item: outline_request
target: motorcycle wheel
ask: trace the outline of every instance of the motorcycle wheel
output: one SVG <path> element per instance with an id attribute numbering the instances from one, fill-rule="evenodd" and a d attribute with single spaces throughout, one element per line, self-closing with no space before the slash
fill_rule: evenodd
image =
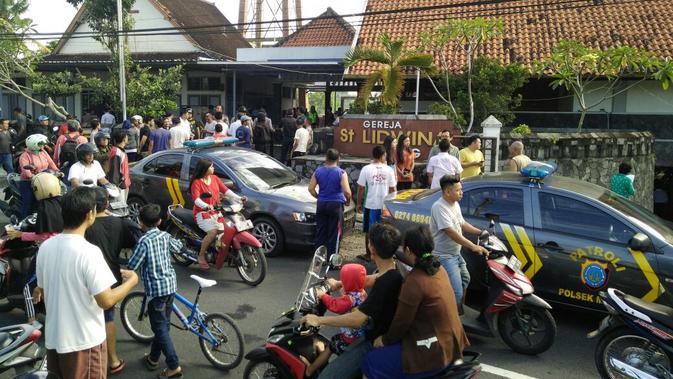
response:
<path id="1" fill-rule="evenodd" d="M 238 259 L 236 263 L 239 275 L 245 283 L 251 286 L 256 286 L 262 282 L 265 278 L 267 270 L 267 263 L 266 258 L 261 248 L 257 248 L 247 245 L 242 245 L 238 253 Z"/>
<path id="2" fill-rule="evenodd" d="M 498 327 L 501 338 L 512 350 L 518 353 L 529 355 L 534 355 L 539 354 L 549 349 L 552 345 L 555 338 L 557 327 L 554 319 L 550 312 L 546 309 L 525 304 L 520 304 L 511 307 L 501 312 L 498 319 Z"/>
<path id="3" fill-rule="evenodd" d="M 120 308 L 121 321 L 124 328 L 131 337 L 137 341 L 143 343 L 149 343 L 155 338 L 150 323 L 149 317 L 146 313 L 148 304 L 145 304 L 143 319 L 139 320 L 142 305 L 145 297 L 145 293 L 141 291 L 135 291 L 130 293 L 122 300 Z"/>
<path id="4" fill-rule="evenodd" d="M 187 240 L 185 235 L 183 231 L 178 228 L 175 224 L 171 223 L 167 230 L 167 234 L 168 233 L 181 242 L 183 246 L 180 252 L 176 253 L 171 253 L 174 261 L 179 264 L 186 267 L 191 265 L 196 262 L 198 255 L 198 251 L 195 250 L 188 247 Z M 193 256 L 194 260 L 187 258 Z"/>
<path id="5" fill-rule="evenodd" d="M 198 340 L 203 353 L 210 363 L 217 368 L 223 370 L 229 370 L 238 366 L 242 360 L 244 352 L 244 340 L 241 331 L 235 322 L 230 316 L 219 313 L 210 313 L 205 318 L 204 323 L 208 331 L 219 343 L 216 347 L 203 337 Z M 200 333 L 206 335 L 207 331 L 200 327 Z"/>
<path id="6" fill-rule="evenodd" d="M 671 358 L 660 348 L 652 343 L 647 339 L 635 334 L 633 331 L 626 327 L 620 327 L 609 332 L 603 335 L 597 344 L 595 352 L 595 363 L 598 371 L 602 378 L 607 379 L 615 379 L 630 378 L 632 377 L 621 373 L 618 368 L 613 367 L 610 363 L 611 358 L 617 359 L 655 377 L 667 377 L 658 370 L 656 365 L 661 365 L 670 375 L 671 369 Z"/>
<path id="7" fill-rule="evenodd" d="M 249 361 L 245 368 L 243 378 L 246 379 L 291 379 L 286 377 L 283 373 L 283 369 L 270 359 L 265 359 L 263 360 L 253 360 Z"/>

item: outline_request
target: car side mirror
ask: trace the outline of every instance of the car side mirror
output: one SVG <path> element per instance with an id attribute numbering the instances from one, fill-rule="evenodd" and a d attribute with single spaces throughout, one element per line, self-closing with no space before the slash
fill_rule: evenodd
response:
<path id="1" fill-rule="evenodd" d="M 221 180 L 223 183 L 228 189 L 237 190 L 237 186 L 236 185 L 231 179 L 221 179 Z"/>
<path id="2" fill-rule="evenodd" d="M 644 251 L 648 250 L 651 246 L 651 242 L 648 236 L 642 233 L 636 233 L 631 239 L 628 243 L 628 247 L 632 250 L 637 251 Z"/>

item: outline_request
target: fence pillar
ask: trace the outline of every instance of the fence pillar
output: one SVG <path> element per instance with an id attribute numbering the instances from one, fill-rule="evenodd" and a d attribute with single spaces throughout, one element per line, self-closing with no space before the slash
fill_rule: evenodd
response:
<path id="1" fill-rule="evenodd" d="M 503 124 L 492 115 L 491 115 L 481 123 L 483 130 L 483 136 L 486 137 L 495 138 L 495 145 L 490 147 L 494 150 L 494 154 L 486 154 L 486 161 L 485 168 L 492 168 L 495 172 L 499 171 L 499 160 L 500 152 L 499 154 L 500 144 L 500 132 Z M 493 159 L 495 160 L 494 164 L 488 160 Z"/>

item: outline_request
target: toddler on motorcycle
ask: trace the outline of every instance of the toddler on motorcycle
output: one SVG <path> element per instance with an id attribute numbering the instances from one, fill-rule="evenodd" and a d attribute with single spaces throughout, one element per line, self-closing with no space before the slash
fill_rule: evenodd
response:
<path id="1" fill-rule="evenodd" d="M 366 271 L 365 267 L 359 264 L 345 264 L 340 271 L 340 278 L 342 285 L 342 295 L 334 298 L 320 289 L 316 290 L 316 295 L 329 311 L 339 314 L 345 314 L 350 312 L 364 301 L 367 295 L 364 289 L 364 285 L 366 276 Z M 328 349 L 323 346 L 316 346 L 320 352 L 316 360 L 310 364 L 306 358 L 301 357 L 307 365 L 305 377 L 309 377 L 327 363 L 332 353 L 339 354 L 343 353 L 348 346 L 364 334 L 364 328 L 355 329 L 342 327 L 339 333 L 333 336 Z"/>

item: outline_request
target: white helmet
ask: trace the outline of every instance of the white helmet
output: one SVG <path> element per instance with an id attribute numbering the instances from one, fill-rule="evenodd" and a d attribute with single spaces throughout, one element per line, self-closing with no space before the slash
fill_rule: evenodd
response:
<path id="1" fill-rule="evenodd" d="M 61 187 L 59 179 L 54 175 L 50 173 L 43 172 L 35 175 L 31 180 L 31 184 L 35 197 L 38 201 L 41 200 L 59 196 L 61 195 Z"/>
<path id="2" fill-rule="evenodd" d="M 32 134 L 26 138 L 26 145 L 27 149 L 34 151 L 38 151 L 41 150 L 42 146 L 48 144 L 49 140 L 47 137 L 41 134 Z"/>

